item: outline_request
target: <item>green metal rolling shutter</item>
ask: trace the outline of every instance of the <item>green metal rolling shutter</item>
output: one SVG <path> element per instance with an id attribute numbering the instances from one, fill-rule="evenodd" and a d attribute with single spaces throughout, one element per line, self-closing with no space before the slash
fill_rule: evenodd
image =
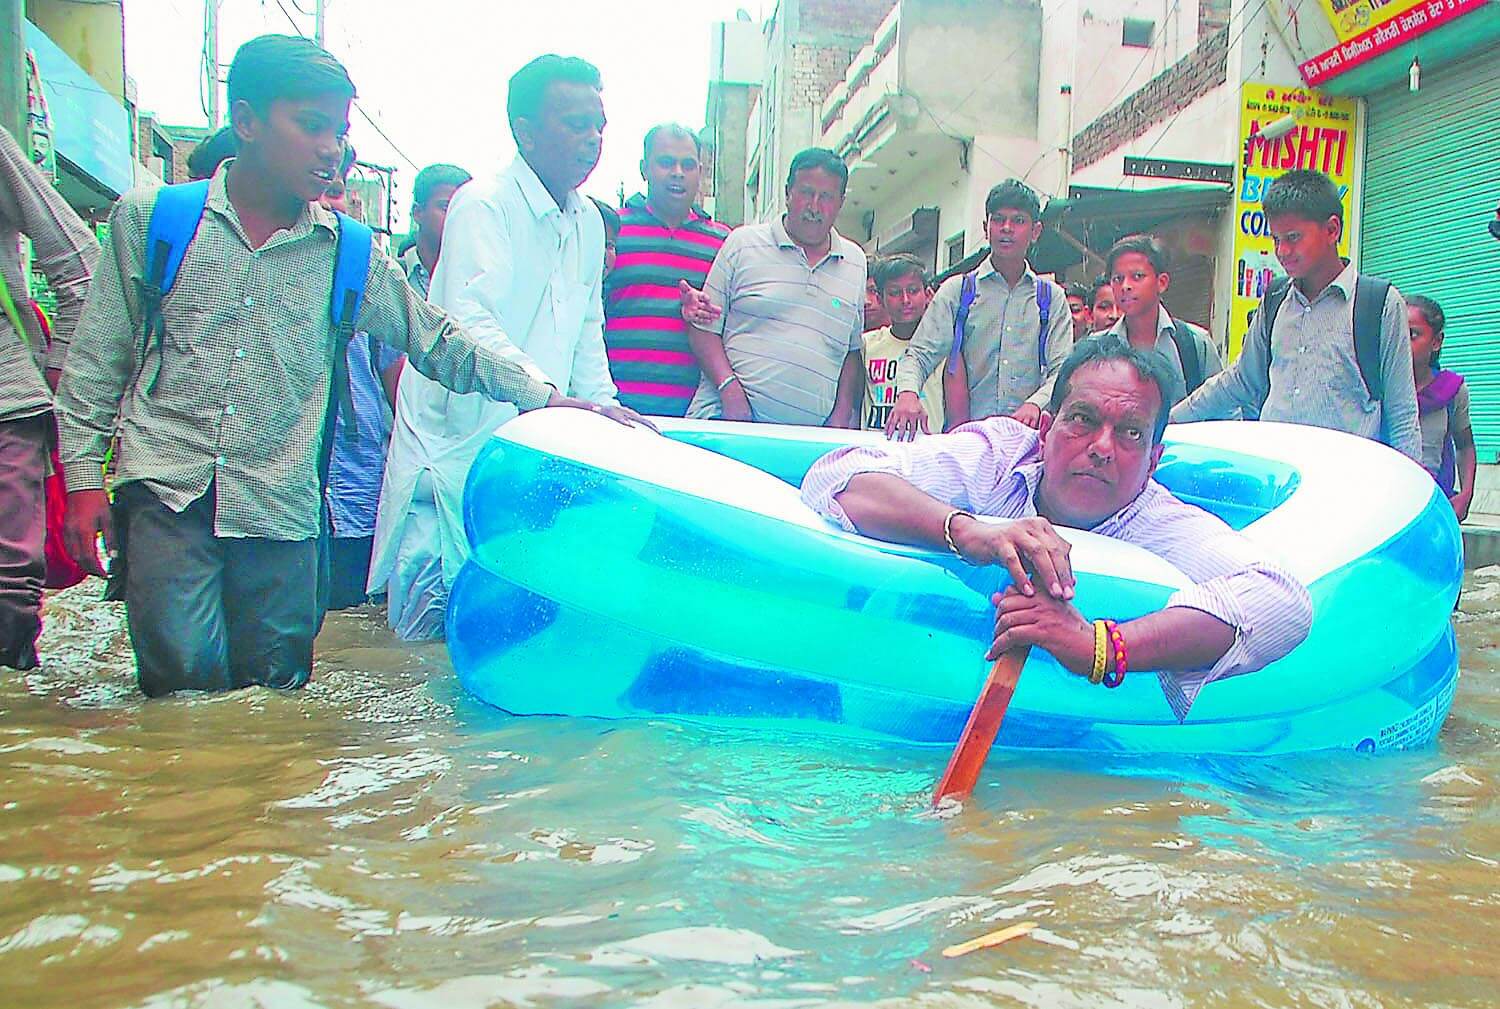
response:
<path id="1" fill-rule="evenodd" d="M 1362 271 L 1391 279 L 1405 295 L 1423 294 L 1440 302 L 1447 319 L 1442 364 L 1464 375 L 1471 392 L 1474 430 L 1480 463 L 1496 462 L 1500 452 L 1500 244 L 1486 230 L 1500 197 L 1500 59 L 1483 52 L 1430 71 L 1424 68 L 1419 92 L 1412 94 L 1403 86 L 1369 97 L 1360 263 Z"/>

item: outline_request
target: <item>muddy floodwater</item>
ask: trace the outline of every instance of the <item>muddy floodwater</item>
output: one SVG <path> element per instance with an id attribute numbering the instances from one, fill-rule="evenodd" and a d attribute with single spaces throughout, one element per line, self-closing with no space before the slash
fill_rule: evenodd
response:
<path id="1" fill-rule="evenodd" d="M 122 615 L 90 582 L 49 601 L 42 671 L 0 674 L 0 1007 L 282 1007 L 683 1006 L 1373 1007 L 1496 1006 L 1500 990 L 1500 567 L 1471 574 L 1457 621 L 1464 666 L 1453 710 L 1436 748 L 1389 756 L 1337 755 L 1255 762 L 1152 762 L 994 754 L 977 794 L 958 815 L 939 819 L 925 808 L 944 753 L 640 723 L 505 717 L 462 694 L 438 646 L 398 647 L 372 608 L 331 617 L 309 689 L 146 702 L 135 693 Z M 943 948 L 1023 920 L 1039 924 L 1030 936 L 951 960 Z"/>

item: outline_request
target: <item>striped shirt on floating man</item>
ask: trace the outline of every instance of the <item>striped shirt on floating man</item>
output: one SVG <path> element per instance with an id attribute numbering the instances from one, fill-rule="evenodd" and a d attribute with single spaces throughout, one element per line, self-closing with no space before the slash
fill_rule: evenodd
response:
<path id="1" fill-rule="evenodd" d="M 697 388 L 701 371 L 689 344 L 681 310 L 679 284 L 685 281 L 694 288 L 701 288 L 730 230 L 695 207 L 702 173 L 700 141 L 692 132 L 673 123 L 656 126 L 646 134 L 641 170 L 648 191 L 631 197 L 620 211 L 621 224 L 613 272 L 607 277 L 604 296 L 606 320 L 605 337 L 610 370 L 622 403 L 648 415 L 684 416 Z"/>

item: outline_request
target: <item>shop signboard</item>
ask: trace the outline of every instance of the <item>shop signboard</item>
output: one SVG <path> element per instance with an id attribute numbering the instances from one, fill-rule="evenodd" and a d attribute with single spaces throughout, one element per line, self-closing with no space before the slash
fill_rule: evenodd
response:
<path id="1" fill-rule="evenodd" d="M 27 20 L 25 24 L 26 47 L 33 52 L 44 88 L 52 124 L 52 144 L 57 154 L 116 195 L 124 193 L 134 185 L 129 116 L 120 100 L 105 91 L 38 27 Z"/>
<path id="2" fill-rule="evenodd" d="M 1299 69 L 1306 83 L 1314 85 L 1348 71 L 1464 14 L 1482 7 L 1489 0 L 1319 0 L 1338 38 L 1335 46 L 1301 64 Z"/>
<path id="3" fill-rule="evenodd" d="M 1327 174 L 1341 190 L 1346 228 L 1339 249 L 1348 256 L 1358 173 L 1356 154 L 1358 100 L 1335 98 L 1309 89 L 1250 82 L 1243 86 L 1240 121 L 1240 157 L 1237 170 L 1234 216 L 1234 267 L 1227 343 L 1230 359 L 1238 356 L 1252 315 L 1269 285 L 1284 274 L 1274 256 L 1274 242 L 1260 202 L 1265 189 L 1276 177 L 1293 168 L 1311 168 Z M 1270 141 L 1260 131 L 1291 116 L 1295 121 L 1289 132 Z"/>

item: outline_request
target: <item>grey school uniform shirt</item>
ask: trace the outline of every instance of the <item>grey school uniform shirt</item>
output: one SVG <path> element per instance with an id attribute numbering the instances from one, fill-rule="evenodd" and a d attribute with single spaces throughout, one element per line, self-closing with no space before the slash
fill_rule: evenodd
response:
<path id="1" fill-rule="evenodd" d="M 703 289 L 722 314 L 709 329 L 720 333 L 731 368 L 745 390 L 755 421 L 818 426 L 824 423 L 834 407 L 839 375 L 848 354 L 861 352 L 867 261 L 862 248 L 833 231 L 829 254 L 810 267 L 804 250 L 791 239 L 781 218 L 767 223 L 743 226 L 731 232 L 716 255 Z M 715 418 L 723 413 L 719 394 L 705 372 L 686 415 L 693 418 Z"/>
<path id="2" fill-rule="evenodd" d="M 1230 366 L 1173 409 L 1171 419 L 1178 422 L 1227 418 L 1238 408 L 1267 421 L 1282 421 L 1339 430 L 1385 443 L 1420 463 L 1422 445 L 1411 360 L 1406 302 L 1392 285 L 1383 308 L 1379 345 L 1382 400 L 1372 399 L 1359 369 L 1353 335 L 1353 299 L 1358 273 L 1350 264 L 1323 291 L 1310 300 L 1293 283 L 1269 328 L 1269 340 L 1258 316 L 1246 337 L 1242 353 Z"/>
<path id="3" fill-rule="evenodd" d="M 165 334 L 145 342 L 138 283 L 145 275 L 144 241 L 155 198 L 151 190 L 137 189 L 120 198 L 111 215 L 110 248 L 101 256 L 64 369 L 57 402 L 61 457 L 69 490 L 102 488 L 102 465 L 117 423 L 121 441 L 116 486 L 142 481 L 164 505 L 179 513 L 215 486 L 215 536 L 300 540 L 318 536 L 321 492 L 317 462 L 331 382 L 335 343 L 330 307 L 337 229 L 333 214 L 316 204 L 307 204 L 294 224 L 253 248 L 225 189 L 230 161 L 213 176 L 200 225 L 161 308 Z M 371 257 L 364 298 L 354 327 L 406 353 L 413 368 L 459 392 L 479 391 L 527 409 L 543 406 L 553 390 L 520 365 L 475 342 L 409 286 L 399 265 L 377 248 Z"/>
<path id="4" fill-rule="evenodd" d="M 976 294 L 967 319 L 962 352 L 969 379 L 971 418 L 1011 414 L 1025 401 L 1045 408 L 1057 373 L 1073 347 L 1072 321 L 1064 291 L 1055 282 L 1039 278 L 1029 267 L 1012 287 L 987 258 L 976 271 Z M 952 344 L 963 279 L 961 275 L 947 279 L 935 294 L 897 368 L 897 392 L 920 392 L 929 376 L 947 359 Z M 1045 359 L 1040 353 L 1041 321 L 1036 292 L 1043 284 L 1052 287 Z"/>
<path id="5" fill-rule="evenodd" d="M 1156 339 L 1153 349 L 1165 359 L 1172 374 L 1172 385 L 1166 392 L 1169 405 L 1174 405 L 1187 397 L 1185 369 L 1174 336 L 1175 321 L 1163 306 L 1159 306 Z M 1184 321 L 1182 325 L 1187 331 L 1188 337 L 1198 345 L 1202 371 L 1200 378 L 1204 382 L 1223 371 L 1222 357 L 1204 330 Z M 1122 317 L 1111 329 L 1090 335 L 1086 340 L 1098 339 L 1103 336 L 1113 336 L 1128 342 L 1126 319 Z"/>

